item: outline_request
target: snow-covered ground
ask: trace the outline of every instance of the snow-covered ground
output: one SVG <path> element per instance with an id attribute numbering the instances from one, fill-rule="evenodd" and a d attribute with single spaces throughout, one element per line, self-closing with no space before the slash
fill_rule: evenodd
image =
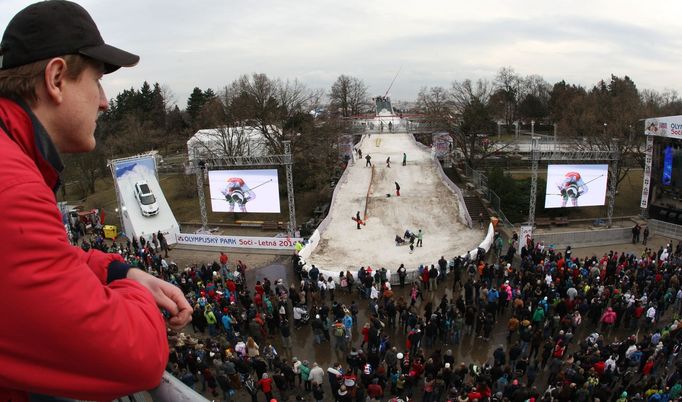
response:
<path id="1" fill-rule="evenodd" d="M 449 259 L 476 248 L 485 235 L 481 230 L 469 229 L 459 219 L 459 205 L 456 197 L 440 178 L 432 161 L 430 152 L 419 147 L 409 134 L 376 134 L 363 138 L 360 144 L 363 157 L 348 168 L 346 181 L 338 184 L 336 197 L 330 208 L 329 222 L 313 252 L 307 259 L 307 267 L 313 264 L 324 270 L 332 271 L 349 270 L 355 273 L 360 266 L 384 267 L 394 272 L 403 262 L 408 270 L 414 270 L 421 264 L 435 264 L 442 255 Z M 417 248 L 410 254 L 409 246 L 396 246 L 394 240 L 396 235 L 402 236 L 407 228 L 416 233 L 420 228 L 423 233 L 423 247 Z M 359 230 L 352 219 L 358 210 L 363 217 L 365 209 L 365 199 L 371 180 L 371 187 L 367 208 L 366 225 Z M 369 153 L 375 171 L 373 178 L 364 158 Z M 395 195 L 395 181 L 401 186 L 400 197 Z M 402 166 L 403 152 L 407 154 L 407 166 Z M 386 166 L 387 157 L 391 158 L 391 168 Z"/>

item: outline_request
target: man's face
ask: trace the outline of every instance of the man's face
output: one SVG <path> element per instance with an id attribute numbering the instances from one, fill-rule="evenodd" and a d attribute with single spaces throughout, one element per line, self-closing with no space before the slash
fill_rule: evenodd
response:
<path id="1" fill-rule="evenodd" d="M 54 133 L 59 137 L 56 143 L 60 151 L 66 153 L 74 153 L 87 152 L 93 150 L 96 144 L 94 135 L 98 113 L 107 109 L 108 103 L 103 89 L 100 83 L 103 73 L 102 65 L 88 64 L 76 80 L 65 78 L 63 90 L 63 102 L 60 106 L 61 116 L 58 132 Z"/>

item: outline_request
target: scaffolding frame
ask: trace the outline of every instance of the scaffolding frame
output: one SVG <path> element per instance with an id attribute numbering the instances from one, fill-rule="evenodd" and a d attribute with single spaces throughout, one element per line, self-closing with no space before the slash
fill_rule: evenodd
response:
<path id="1" fill-rule="evenodd" d="M 604 161 L 608 161 L 608 169 L 609 183 L 607 196 L 608 200 L 607 209 L 607 225 L 610 229 L 612 225 L 612 218 L 618 180 L 617 175 L 620 158 L 620 151 L 618 139 L 613 138 L 607 150 L 588 150 L 576 148 L 575 150 L 564 150 L 559 147 L 551 147 L 554 149 L 542 149 L 540 142 L 541 137 L 533 136 L 531 140 L 531 170 L 532 174 L 528 221 L 528 225 L 534 226 L 536 205 L 538 170 L 540 161 L 586 161 L 591 162 Z"/>
<path id="2" fill-rule="evenodd" d="M 199 199 L 202 226 L 199 231 L 202 233 L 209 233 L 203 173 L 208 167 L 213 170 L 240 167 L 277 166 L 285 166 L 289 216 L 288 231 L 289 235 L 293 236 L 297 228 L 295 213 L 295 205 L 293 181 L 293 157 L 291 151 L 291 141 L 283 141 L 284 151 L 284 155 L 250 156 L 229 156 L 217 158 L 211 158 L 203 159 L 203 167 L 197 163 L 191 166 L 196 176 L 197 186 L 197 191 Z"/>

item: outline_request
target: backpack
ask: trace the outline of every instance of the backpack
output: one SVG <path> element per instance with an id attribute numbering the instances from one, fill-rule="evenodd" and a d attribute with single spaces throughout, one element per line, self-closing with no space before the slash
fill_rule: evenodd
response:
<path id="1" fill-rule="evenodd" d="M 245 387 L 247 391 L 250 395 L 256 395 L 258 391 L 256 387 L 255 383 L 253 379 L 249 377 L 244 383 Z"/>
<path id="2" fill-rule="evenodd" d="M 334 329 L 334 335 L 338 337 L 346 336 L 345 335 L 345 330 L 343 326 L 341 325 L 336 325 Z"/>

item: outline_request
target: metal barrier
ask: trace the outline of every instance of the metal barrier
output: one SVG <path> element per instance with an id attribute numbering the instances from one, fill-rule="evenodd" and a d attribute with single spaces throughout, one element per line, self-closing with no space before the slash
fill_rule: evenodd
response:
<path id="1" fill-rule="evenodd" d="M 628 226 L 624 228 L 615 228 L 568 232 L 546 233 L 540 233 L 534 232 L 533 237 L 536 242 L 543 241 L 546 246 L 552 245 L 556 248 L 564 248 L 569 245 L 573 247 L 582 246 L 597 246 L 623 243 L 631 239 L 632 231 Z M 682 236 L 682 232 L 679 234 Z"/>
<path id="2" fill-rule="evenodd" d="M 358 134 L 364 133 L 375 134 L 379 134 L 402 133 L 418 131 L 419 132 L 430 132 L 438 130 L 439 126 L 432 125 L 427 123 L 415 122 L 410 121 L 404 118 L 400 119 L 400 123 L 395 123 L 397 117 L 390 118 L 385 116 L 383 129 L 381 125 L 381 120 L 377 123 L 375 118 L 368 119 L 363 123 L 352 125 L 349 130 L 351 133 Z M 391 131 L 388 128 L 388 121 L 393 122 Z"/>
<path id="3" fill-rule="evenodd" d="M 153 401 L 158 402 L 208 402 L 208 400 L 194 390 L 183 383 L 168 372 L 164 372 L 160 385 L 156 389 L 149 391 Z"/>
<path id="4" fill-rule="evenodd" d="M 151 400 L 155 402 L 208 402 L 210 401 L 166 371 L 163 375 L 159 386 L 152 390 L 141 392 L 125 397 L 118 398 L 117 402 L 141 402 Z"/>
<path id="5" fill-rule="evenodd" d="M 465 202 L 462 190 L 453 182 L 450 179 L 444 172 L 440 163 L 436 160 L 433 160 L 436 166 L 436 170 L 441 179 L 446 185 L 454 194 L 457 199 L 458 199 L 460 219 L 470 228 L 474 227 L 473 226 L 473 222 Z"/>
<path id="6" fill-rule="evenodd" d="M 487 176 L 480 171 L 474 169 L 467 164 L 465 164 L 465 176 L 471 180 L 475 188 L 483 193 L 483 197 L 489 201 L 497 216 L 502 225 L 509 228 L 513 228 L 514 227 L 503 212 L 501 208 L 501 199 L 488 185 Z"/>
<path id="7" fill-rule="evenodd" d="M 654 232 L 659 235 L 672 238 L 679 240 L 682 240 L 682 225 L 679 225 L 667 222 L 654 219 L 648 219 L 648 225 L 653 236 Z"/>

